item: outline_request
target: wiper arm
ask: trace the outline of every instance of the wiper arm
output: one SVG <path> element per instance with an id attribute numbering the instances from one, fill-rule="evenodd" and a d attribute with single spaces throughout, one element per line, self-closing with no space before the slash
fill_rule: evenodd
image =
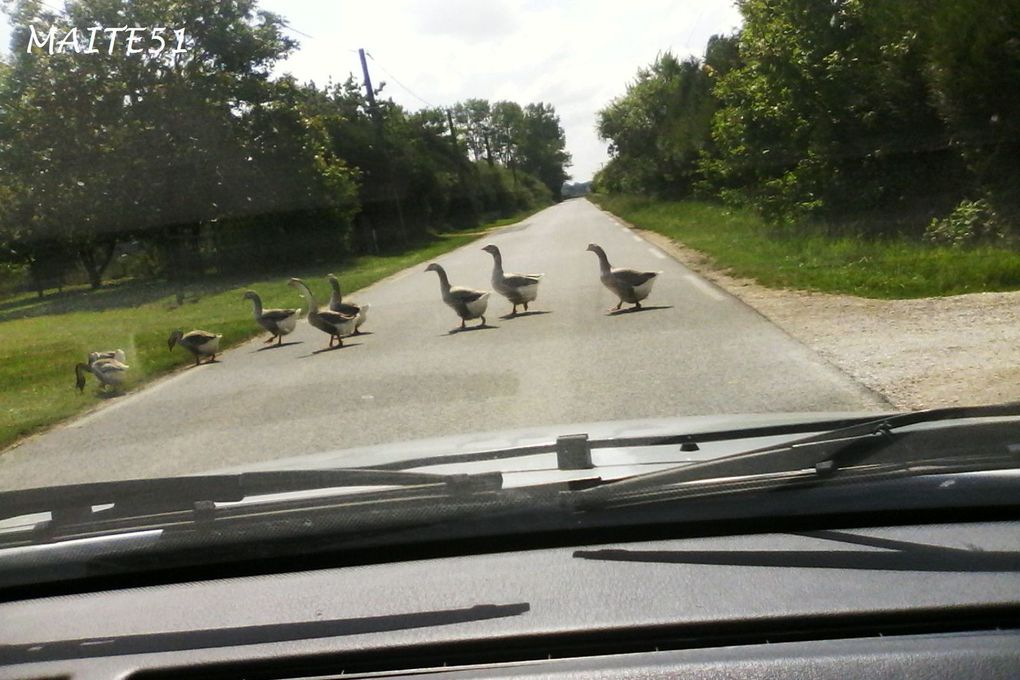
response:
<path id="1" fill-rule="evenodd" d="M 842 468 L 862 463 L 898 440 L 895 430 L 918 423 L 960 419 L 1020 416 L 1020 401 L 1000 405 L 946 408 L 897 414 L 833 430 L 780 445 L 757 449 L 725 457 L 632 477 L 576 492 L 576 505 L 581 507 L 602 505 L 604 501 L 686 483 L 713 479 L 755 477 L 812 470 L 818 475 L 832 474 Z M 906 459 L 898 462 L 905 463 L 916 459 Z M 1015 458 L 1019 452 L 1015 451 L 1010 454 Z M 944 453 L 936 458 L 945 459 Z"/>
<path id="2" fill-rule="evenodd" d="M 235 502 L 254 496 L 332 488 L 393 486 L 406 487 L 445 485 L 451 493 L 468 493 L 501 489 L 502 473 L 446 475 L 360 468 L 269 471 L 222 475 L 193 476 L 101 482 L 11 491 L 0 494 L 0 520 L 38 513 L 51 513 L 54 523 L 83 521 L 93 514 L 93 507 L 113 504 L 113 508 L 102 511 L 105 516 L 131 516 L 192 509 L 204 504 L 220 502 Z"/>

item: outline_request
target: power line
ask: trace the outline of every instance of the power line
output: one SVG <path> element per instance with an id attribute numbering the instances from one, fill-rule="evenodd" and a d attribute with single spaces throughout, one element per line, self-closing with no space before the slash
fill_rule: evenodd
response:
<path id="1" fill-rule="evenodd" d="M 415 92 L 405 85 L 381 64 L 375 58 L 370 52 L 365 52 L 373 62 L 399 86 L 412 96 L 431 108 L 439 108 L 434 105 L 422 97 L 416 94 Z"/>
<path id="2" fill-rule="evenodd" d="M 282 22 L 282 26 L 286 29 L 305 37 L 311 39 L 315 40 L 315 37 L 296 28 L 286 22 Z"/>

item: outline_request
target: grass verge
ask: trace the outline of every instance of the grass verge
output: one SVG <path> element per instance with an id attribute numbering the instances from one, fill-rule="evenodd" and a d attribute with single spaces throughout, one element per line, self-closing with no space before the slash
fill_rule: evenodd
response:
<path id="1" fill-rule="evenodd" d="M 660 233 L 707 255 L 716 266 L 727 269 L 736 276 L 751 278 L 768 287 L 802 289 L 886 299 L 913 298 L 1020 289 L 1020 253 L 1003 248 L 985 247 L 962 249 L 935 246 L 902 238 L 882 240 L 814 235 L 786 236 L 776 235 L 750 210 L 697 201 L 661 201 L 643 197 L 623 195 L 592 195 L 589 199 L 604 209 L 641 228 Z"/>
<path id="2" fill-rule="evenodd" d="M 89 351 L 122 348 L 127 352 L 130 375 L 129 391 L 192 361 L 192 356 L 180 348 L 168 353 L 167 338 L 171 330 L 199 328 L 223 334 L 222 347 L 236 345 L 264 332 L 252 320 L 250 303 L 241 299 L 242 292 L 250 287 L 258 291 L 268 306 L 307 306 L 286 283 L 287 275 L 258 279 L 209 279 L 180 290 L 166 282 L 127 282 L 109 285 L 97 291 L 71 290 L 38 299 L 27 293 L 0 301 L 0 439 L 0 451 L 26 435 L 93 407 L 104 398 L 96 392 L 91 375 L 83 395 L 74 390 L 74 364 L 85 359 Z M 484 236 L 489 230 L 525 218 L 536 210 L 465 232 L 445 232 L 423 244 L 392 254 L 360 257 L 292 273 L 308 282 L 320 303 L 328 299 L 329 287 L 323 276 L 331 270 L 338 275 L 347 295 L 404 269 L 446 253 Z"/>

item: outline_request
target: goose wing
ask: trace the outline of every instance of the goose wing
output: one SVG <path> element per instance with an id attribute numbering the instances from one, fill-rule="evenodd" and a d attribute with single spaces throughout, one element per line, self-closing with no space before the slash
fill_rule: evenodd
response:
<path id="1" fill-rule="evenodd" d="M 220 335 L 201 330 L 194 330 L 183 335 L 180 342 L 190 344 L 194 346 L 199 346 L 221 337 Z"/>
<path id="2" fill-rule="evenodd" d="M 277 322 L 283 321 L 299 313 L 301 309 L 269 309 L 263 311 L 262 317 L 268 321 Z"/>
<path id="3" fill-rule="evenodd" d="M 515 288 L 519 288 L 538 284 L 540 279 L 545 275 L 543 274 L 505 274 L 504 279 L 505 283 Z"/>
<path id="4" fill-rule="evenodd" d="M 361 310 L 360 306 L 356 304 L 344 302 L 337 303 L 331 303 L 329 307 L 331 311 L 337 312 L 349 316 L 355 316 L 359 314 Z"/>
<path id="5" fill-rule="evenodd" d="M 339 312 L 329 310 L 331 311 L 320 311 L 318 314 L 322 320 L 329 324 L 337 327 L 355 320 L 355 316 L 346 314 Z"/>
<path id="6" fill-rule="evenodd" d="M 449 293 L 452 299 L 466 304 L 477 301 L 487 293 L 484 291 L 476 290 L 458 286 L 456 287 L 451 287 Z"/>
<path id="7" fill-rule="evenodd" d="M 659 272 L 639 271 L 631 269 L 614 269 L 611 270 L 612 276 L 618 281 L 628 286 L 637 287 L 644 284 L 658 276 Z"/>

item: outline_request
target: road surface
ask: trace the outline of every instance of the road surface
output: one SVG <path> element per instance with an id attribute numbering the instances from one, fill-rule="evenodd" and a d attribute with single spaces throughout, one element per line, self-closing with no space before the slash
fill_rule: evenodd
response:
<path id="1" fill-rule="evenodd" d="M 487 329 L 450 333 L 460 321 L 441 301 L 438 277 L 422 264 L 358 292 L 353 298 L 372 304 L 365 335 L 349 339 L 341 350 L 322 352 L 328 338 L 302 321 L 283 347 L 264 349 L 259 339 L 224 353 L 218 363 L 186 369 L 137 393 L 112 401 L 88 415 L 35 437 L 0 456 L 0 488 L 7 489 L 89 481 L 195 473 L 303 454 L 413 439 L 532 426 L 680 415 L 882 409 L 888 405 L 738 300 L 705 281 L 583 199 L 565 202 L 438 259 L 454 284 L 488 289 L 493 259 L 479 248 L 489 242 L 499 245 L 508 271 L 545 272 L 533 313 L 506 320 L 511 305 L 494 293 L 490 299 Z M 597 256 L 584 250 L 589 242 L 602 244 L 614 265 L 662 271 L 643 312 L 607 315 L 616 300 L 599 282 Z M 296 299 L 267 301 L 271 306 L 297 305 Z"/>

